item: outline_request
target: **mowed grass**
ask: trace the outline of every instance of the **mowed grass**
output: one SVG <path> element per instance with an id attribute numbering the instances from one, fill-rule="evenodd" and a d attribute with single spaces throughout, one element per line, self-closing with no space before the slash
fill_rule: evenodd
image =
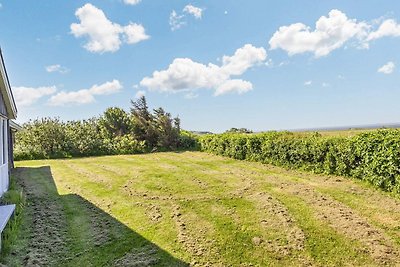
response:
<path id="1" fill-rule="evenodd" d="M 1 261 L 11 266 L 26 265 L 77 266 L 306 266 L 379 266 L 400 264 L 400 201 L 395 197 L 372 188 L 365 184 L 344 178 L 324 176 L 287 170 L 257 163 L 239 161 L 198 152 L 156 153 L 152 154 L 18 162 L 14 177 L 27 195 L 28 204 L 24 213 L 18 242 L 11 249 L 11 254 Z"/>

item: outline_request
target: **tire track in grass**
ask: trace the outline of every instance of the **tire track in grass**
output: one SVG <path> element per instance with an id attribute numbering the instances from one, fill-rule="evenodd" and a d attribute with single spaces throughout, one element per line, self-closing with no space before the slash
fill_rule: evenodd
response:
<path id="1" fill-rule="evenodd" d="M 383 198 L 378 192 L 373 192 L 367 191 L 362 195 L 341 191 L 343 190 L 331 189 L 319 189 L 323 194 L 327 194 L 336 200 L 350 207 L 355 210 L 365 218 L 373 225 L 379 228 L 394 240 L 399 247 L 400 243 L 400 208 L 396 200 L 388 197 Z"/>
<path id="2" fill-rule="evenodd" d="M 349 207 L 341 203 L 326 195 L 321 194 L 311 187 L 300 183 L 295 184 L 291 183 L 282 183 L 279 189 L 292 195 L 297 196 L 311 207 L 319 220 L 324 221 L 331 227 L 348 238 L 362 244 L 362 252 L 370 255 L 376 263 L 385 265 L 390 264 L 399 264 L 398 258 L 399 252 L 397 248 L 390 239 L 386 237 L 382 230 L 378 229 L 373 226 L 364 218 L 360 216 Z"/>
<path id="3" fill-rule="evenodd" d="M 66 161 L 65 160 L 64 165 L 72 170 L 77 173 L 84 176 L 90 181 L 97 184 L 102 186 L 108 189 L 112 189 L 113 180 L 109 177 L 102 175 L 101 175 L 95 171 L 90 171 L 87 165 L 83 168 L 78 164 L 74 162 L 70 161 Z"/>
<path id="4" fill-rule="evenodd" d="M 301 198 L 287 191 L 275 188 L 271 188 L 269 193 L 281 202 L 287 208 L 289 212 L 296 220 L 299 227 L 304 231 L 305 237 L 305 250 L 317 265 L 324 266 L 382 266 L 378 263 L 374 263 L 374 259 L 363 249 L 363 245 L 357 240 L 353 240 L 338 232 L 330 225 L 326 222 L 322 220 L 315 214 L 315 210 L 305 201 Z"/>
<path id="5" fill-rule="evenodd" d="M 318 189 L 331 182 L 338 177 L 317 176 L 307 175 L 297 171 L 283 170 L 279 171 L 277 167 L 264 166 L 258 170 L 251 168 L 251 172 L 264 178 L 265 185 L 269 184 L 269 188 L 274 188 L 300 198 L 313 208 L 318 219 L 327 223 L 336 231 L 344 235 L 349 239 L 359 241 L 362 246 L 363 253 L 368 253 L 378 265 L 393 264 L 400 264 L 399 259 L 399 250 L 395 243 L 388 237 L 382 229 L 375 227 L 370 223 L 368 219 L 357 214 L 354 210 L 326 194 L 319 193 Z M 353 181 L 347 181 L 345 182 L 356 187 Z M 364 192 L 366 188 L 359 188 Z"/>
<path id="6" fill-rule="evenodd" d="M 300 175 L 300 178 L 302 182 L 313 186 L 316 190 L 322 194 L 328 195 L 337 201 L 340 202 L 354 210 L 361 215 L 371 224 L 379 228 L 393 239 L 400 246 L 400 201 L 396 195 L 382 192 L 378 189 L 372 187 L 364 182 L 351 179 L 352 180 L 341 177 L 318 177 Z M 316 178 L 319 178 L 320 182 L 316 181 Z"/>
<path id="7" fill-rule="evenodd" d="M 280 232 L 281 237 L 279 237 L 274 240 L 269 239 L 265 240 L 262 239 L 258 242 L 262 242 L 267 250 L 285 256 L 297 251 L 303 251 L 305 246 L 305 233 L 297 226 L 296 221 L 286 208 L 282 203 L 265 192 L 259 192 L 248 197 L 249 200 L 255 203 L 255 205 L 261 214 L 260 226 L 268 232 L 273 230 L 275 233 Z M 283 237 L 283 240 L 280 239 Z"/>
<path id="8" fill-rule="evenodd" d="M 216 262 L 213 261 L 214 257 L 210 257 L 213 253 L 212 248 L 214 244 L 214 241 L 206 238 L 207 233 L 212 232 L 212 226 L 194 214 L 189 214 L 182 211 L 181 205 L 175 204 L 172 208 L 172 213 L 171 217 L 174 221 L 177 229 L 177 242 L 182 244 L 184 250 L 191 255 L 191 266 L 215 266 Z M 197 221 L 197 226 L 201 226 L 202 229 L 195 228 L 196 224 L 193 224 L 193 221 Z"/>

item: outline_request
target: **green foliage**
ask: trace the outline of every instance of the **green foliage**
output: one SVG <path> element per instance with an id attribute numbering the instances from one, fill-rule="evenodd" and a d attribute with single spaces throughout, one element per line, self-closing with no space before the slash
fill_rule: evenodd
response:
<path id="1" fill-rule="evenodd" d="M 180 134 L 178 140 L 178 148 L 186 150 L 189 150 L 194 149 L 194 150 L 198 149 L 198 136 L 188 131 L 182 130 L 181 129 Z"/>
<path id="2" fill-rule="evenodd" d="M 162 108 L 156 109 L 153 114 L 148 111 L 147 100 L 143 97 L 136 101 L 132 101 L 131 115 L 117 107 L 108 108 L 100 118 L 93 118 L 88 120 L 63 122 L 56 118 L 46 118 L 34 120 L 23 125 L 23 130 L 17 133 L 14 151 L 14 160 L 22 160 L 87 156 L 119 154 L 131 154 L 142 153 L 153 150 L 191 149 L 197 146 L 196 139 L 187 133 L 181 134 L 179 118 L 172 118 L 170 113 L 165 112 Z"/>
<path id="3" fill-rule="evenodd" d="M 146 141 L 149 147 L 153 148 L 157 147 L 158 139 L 158 133 L 154 115 L 149 112 L 147 103 L 146 98 L 143 96 L 135 101 L 131 100 L 131 106 L 132 104 L 131 110 L 132 118 L 134 123 L 133 132 L 134 136 L 140 141 Z"/>
<path id="4" fill-rule="evenodd" d="M 367 132 L 351 137 L 324 137 L 319 134 L 299 135 L 287 132 L 271 132 L 259 134 L 248 134 L 228 133 L 216 135 L 206 135 L 199 138 L 201 150 L 224 156 L 230 157 L 235 159 L 257 161 L 274 165 L 311 171 L 317 173 L 322 173 L 353 177 L 365 180 L 387 191 L 400 192 L 400 130 L 379 130 L 371 132 Z"/>
<path id="5" fill-rule="evenodd" d="M 146 146 L 145 141 L 139 141 L 136 139 L 131 135 L 125 135 L 121 136 L 118 136 L 113 139 L 112 140 L 109 144 L 110 150 L 110 154 L 137 154 L 146 152 Z"/>
<path id="6" fill-rule="evenodd" d="M 253 133 L 253 131 L 246 128 L 234 128 L 234 127 L 230 129 L 225 132 L 226 133 Z"/>
<path id="7" fill-rule="evenodd" d="M 133 123 L 129 116 L 123 109 L 116 107 L 111 107 L 106 110 L 103 115 L 99 120 L 99 126 L 102 130 L 105 136 L 110 139 L 117 136 L 122 136 L 128 134 L 131 130 L 133 126 Z"/>
<path id="8" fill-rule="evenodd" d="M 143 96 L 135 101 L 131 101 L 131 112 L 134 124 L 133 131 L 134 136 L 140 141 L 145 141 L 150 148 L 160 148 L 164 150 L 173 150 L 178 148 L 180 129 L 180 118 L 172 118 L 170 113 L 166 112 L 161 107 L 154 110 L 153 114 L 149 112 L 146 100 L 144 96 Z"/>

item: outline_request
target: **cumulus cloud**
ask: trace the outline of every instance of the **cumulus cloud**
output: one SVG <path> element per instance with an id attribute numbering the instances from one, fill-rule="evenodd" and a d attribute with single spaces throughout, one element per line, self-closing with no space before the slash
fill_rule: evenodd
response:
<path id="1" fill-rule="evenodd" d="M 144 40 L 146 40 L 150 37 L 145 33 L 145 29 L 142 25 L 134 23 L 130 23 L 130 24 L 124 27 L 123 27 L 125 38 L 125 42 L 129 44 L 134 44 Z"/>
<path id="2" fill-rule="evenodd" d="M 322 16 L 316 21 L 315 30 L 302 23 L 295 23 L 288 26 L 283 26 L 278 29 L 269 40 L 270 49 L 281 49 L 287 52 L 290 56 L 308 52 L 313 53 L 316 58 L 328 55 L 332 51 L 341 47 L 348 43 L 355 45 L 358 48 L 368 48 L 371 41 L 386 37 L 400 37 L 400 25 L 395 19 L 376 19 L 371 22 L 367 22 L 363 21 L 359 22 L 355 19 L 349 19 L 344 13 L 339 10 L 334 9 L 329 12 L 328 17 Z"/>
<path id="3" fill-rule="evenodd" d="M 46 71 L 50 73 L 54 72 L 58 72 L 62 74 L 69 72 L 69 69 L 60 65 L 61 64 L 57 64 L 53 65 L 50 65 L 45 67 Z"/>
<path id="4" fill-rule="evenodd" d="M 241 94 L 245 93 L 253 89 L 253 86 L 250 82 L 239 79 L 232 79 L 226 81 L 217 87 L 215 91 L 214 95 L 217 96 L 232 92 L 237 92 L 235 93 Z"/>
<path id="5" fill-rule="evenodd" d="M 354 38 L 360 40 L 365 39 L 368 33 L 369 25 L 364 22 L 358 22 L 354 19 L 349 19 L 343 12 L 334 9 L 329 12 L 328 17 L 323 16 L 318 19 L 314 30 L 302 23 L 297 23 L 280 27 L 278 31 L 277 30 L 269 41 L 270 48 L 275 49 L 279 48 L 285 50 L 289 55 L 293 55 L 306 52 L 314 53 L 315 57 L 327 56 L 332 51 L 343 46 L 345 43 Z"/>
<path id="6" fill-rule="evenodd" d="M 113 94 L 119 92 L 122 88 L 121 83 L 117 80 L 112 80 L 114 81 L 104 83 L 100 85 L 94 85 L 89 89 L 83 89 L 76 91 L 67 92 L 63 91 L 58 93 L 54 95 L 49 99 L 48 103 L 53 106 L 64 106 L 70 104 L 87 104 L 95 102 L 95 95 L 108 95 Z"/>
<path id="7" fill-rule="evenodd" d="M 201 19 L 202 18 L 202 14 L 203 10 L 202 8 L 196 7 L 190 4 L 188 5 L 187 5 L 183 8 L 183 12 L 185 12 L 192 15 L 197 19 Z"/>
<path id="8" fill-rule="evenodd" d="M 91 52 L 96 53 L 113 52 L 118 51 L 123 41 L 129 44 L 137 43 L 148 39 L 149 37 L 145 32 L 144 28 L 141 24 L 130 23 L 126 26 L 122 26 L 109 20 L 101 9 L 98 8 L 93 5 L 88 3 L 78 9 L 75 13 L 76 17 L 80 20 L 80 23 L 72 23 L 70 27 L 72 34 L 76 37 L 87 37 L 87 42 L 84 46 L 84 48 Z"/>
<path id="9" fill-rule="evenodd" d="M 135 5 L 140 3 L 142 1 L 140 0 L 123 0 L 124 3 L 130 5 Z"/>
<path id="10" fill-rule="evenodd" d="M 395 68 L 395 63 L 391 61 L 388 62 L 384 65 L 380 67 L 377 71 L 377 72 L 385 74 L 389 74 L 393 73 L 393 72 Z"/>
<path id="11" fill-rule="evenodd" d="M 312 80 L 309 80 L 304 82 L 304 86 L 310 86 L 312 84 Z"/>
<path id="12" fill-rule="evenodd" d="M 155 71 L 151 77 L 146 77 L 141 80 L 140 85 L 154 91 L 171 93 L 192 91 L 199 89 L 213 89 L 216 96 L 232 92 L 235 92 L 240 94 L 252 90 L 253 86 L 250 82 L 239 79 L 232 79 L 232 76 L 239 76 L 246 72 L 249 68 L 262 63 L 266 60 L 267 54 L 264 48 L 257 48 L 250 44 L 246 44 L 241 48 L 237 49 L 233 56 L 225 56 L 223 57 L 221 66 L 210 63 L 207 65 L 196 62 L 188 58 L 175 58 L 166 70 Z"/>
<path id="13" fill-rule="evenodd" d="M 12 89 L 15 100 L 18 107 L 26 107 L 31 105 L 38 101 L 42 97 L 54 94 L 57 90 L 56 86 L 49 86 L 47 87 L 39 87 L 35 88 L 31 87 L 13 87 Z"/>
<path id="14" fill-rule="evenodd" d="M 395 37 L 399 37 L 400 35 L 400 26 L 395 20 L 391 19 L 387 19 L 382 22 L 377 30 L 370 33 L 369 34 L 367 40 L 369 41 L 377 39 L 384 37 L 388 37 L 390 36 Z"/>

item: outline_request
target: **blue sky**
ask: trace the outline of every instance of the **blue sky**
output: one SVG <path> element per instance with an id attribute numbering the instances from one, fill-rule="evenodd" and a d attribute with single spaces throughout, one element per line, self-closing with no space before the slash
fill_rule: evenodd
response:
<path id="1" fill-rule="evenodd" d="M 208 130 L 218 132 L 234 127 L 245 127 L 257 131 L 275 129 L 290 129 L 400 122 L 399 98 L 400 26 L 400 1 L 351 1 L 248 1 L 177 1 L 154 0 L 42 1 L 0 0 L 0 42 L 19 111 L 18 123 L 44 116 L 59 117 L 64 120 L 89 118 L 101 114 L 107 107 L 118 106 L 128 110 L 132 99 L 144 93 L 152 109 L 160 106 L 181 118 L 183 128 L 191 130 Z"/>

